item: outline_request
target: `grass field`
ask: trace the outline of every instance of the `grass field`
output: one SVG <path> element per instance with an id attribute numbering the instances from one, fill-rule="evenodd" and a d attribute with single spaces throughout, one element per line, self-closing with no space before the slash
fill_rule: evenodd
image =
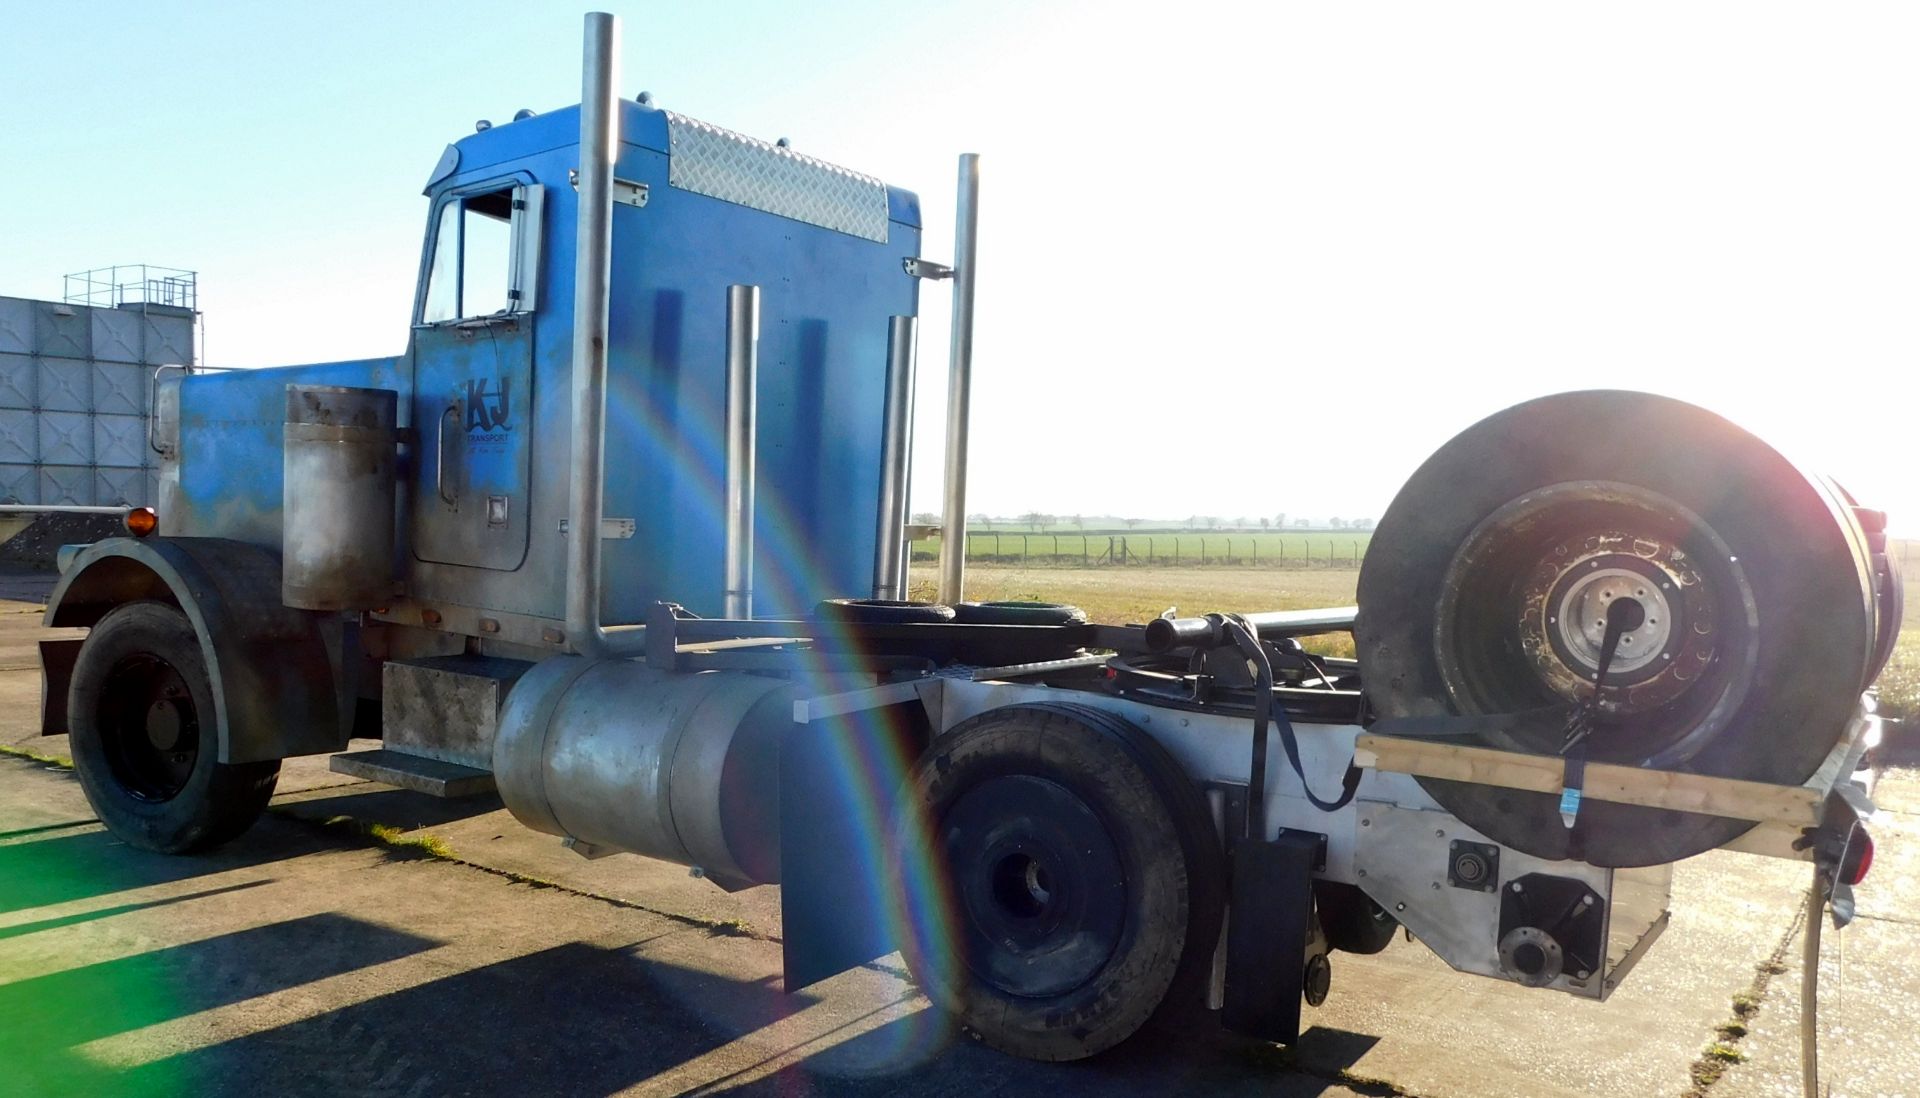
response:
<path id="1" fill-rule="evenodd" d="M 968 596 L 974 600 L 1021 599 L 1062 602 L 1080 606 L 1098 623 L 1121 624 L 1145 622 L 1172 606 L 1184 615 L 1223 611 L 1286 610 L 1353 604 L 1358 571 L 1335 569 L 1210 568 L 1205 570 L 1126 568 L 1077 569 L 1052 566 L 1025 568 L 976 564 L 968 567 Z M 1882 713 L 1909 725 L 1920 722 L 1920 612 L 1910 613 L 1893 657 L 1879 680 Z M 934 568 L 917 565 L 911 574 L 914 598 L 932 599 L 938 582 Z M 1920 608 L 1920 577 L 1909 571 L 1906 586 L 1908 602 Z M 1351 644 L 1325 643 L 1312 646 L 1328 654 L 1351 655 Z M 1912 733 L 1902 727 L 1903 738 L 1912 739 Z"/>
<path id="2" fill-rule="evenodd" d="M 1211 565 L 1257 567 L 1358 567 L 1371 535 L 1365 531 L 1307 531 L 1089 530 L 1036 532 L 1017 529 L 988 530 L 977 528 L 968 531 L 968 560 L 1012 565 L 1081 567 L 1117 564 L 1166 566 Z M 937 561 L 941 539 L 936 536 L 913 544 L 915 561 Z"/>

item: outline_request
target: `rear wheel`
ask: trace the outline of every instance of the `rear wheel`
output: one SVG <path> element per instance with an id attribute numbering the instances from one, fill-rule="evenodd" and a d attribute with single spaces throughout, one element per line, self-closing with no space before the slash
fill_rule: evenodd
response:
<path id="1" fill-rule="evenodd" d="M 280 765 L 277 761 L 236 764 L 219 763 L 212 687 L 193 627 L 177 608 L 154 600 L 122 604 L 99 620 L 82 645 L 71 676 L 68 708 L 71 750 L 82 786 L 97 815 L 114 835 L 132 845 L 164 853 L 184 853 L 210 848 L 239 835 L 260 815 L 272 794 Z"/>
<path id="2" fill-rule="evenodd" d="M 1224 906 L 1222 860 L 1209 815 L 1197 790 L 1161 746 L 1134 726 L 1101 711 L 1079 706 L 1036 705 L 1001 708 L 973 718 L 939 740 L 913 773 L 911 802 L 921 813 L 895 846 L 906 859 L 900 874 L 932 869 L 945 898 L 902 951 L 926 994 L 991 1047 L 1030 1059 L 1055 1061 L 1085 1058 L 1117 1045 L 1154 1017 L 1183 1013 L 1203 992 Z"/>

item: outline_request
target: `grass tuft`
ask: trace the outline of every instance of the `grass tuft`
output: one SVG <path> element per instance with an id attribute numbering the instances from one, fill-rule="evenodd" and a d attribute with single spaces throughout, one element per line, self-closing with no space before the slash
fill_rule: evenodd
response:
<path id="1" fill-rule="evenodd" d="M 71 757 L 46 754 L 10 745 L 0 745 L 0 756 L 12 757 L 35 762 L 60 769 L 71 770 L 74 765 Z"/>

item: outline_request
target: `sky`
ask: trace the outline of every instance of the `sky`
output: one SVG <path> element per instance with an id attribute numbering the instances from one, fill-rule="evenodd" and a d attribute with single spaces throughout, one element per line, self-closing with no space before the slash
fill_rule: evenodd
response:
<path id="1" fill-rule="evenodd" d="M 950 259 L 956 154 L 983 155 L 970 512 L 1155 516 L 1377 516 L 1426 454 L 1484 414 L 1550 391 L 1600 387 L 1644 388 L 1712 407 L 1891 513 L 1894 531 L 1920 537 L 1920 487 L 1908 433 L 1920 403 L 1920 142 L 1920 7 L 1894 4 L 1106 4 L 858 1 L 623 5 L 622 92 L 652 91 L 657 104 L 876 175 L 922 195 L 928 258 Z M 393 354 L 403 349 L 427 206 L 419 191 L 443 146 L 487 120 L 578 101 L 581 6 L 549 3 L 0 3 L 0 154 L 11 192 L 0 206 L 0 294 L 58 298 L 65 272 L 140 261 L 199 270 L 209 364 L 244 367 Z M 924 294 L 913 510 L 938 510 L 945 392 L 946 293 Z"/>

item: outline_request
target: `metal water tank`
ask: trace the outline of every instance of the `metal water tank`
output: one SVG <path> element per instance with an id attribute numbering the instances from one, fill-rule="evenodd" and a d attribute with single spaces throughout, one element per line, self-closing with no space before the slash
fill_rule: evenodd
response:
<path id="1" fill-rule="evenodd" d="M 391 597 L 394 580 L 397 392 L 384 389 L 289 384 L 284 431 L 282 599 L 287 606 L 313 610 L 362 610 L 383 607 Z"/>

